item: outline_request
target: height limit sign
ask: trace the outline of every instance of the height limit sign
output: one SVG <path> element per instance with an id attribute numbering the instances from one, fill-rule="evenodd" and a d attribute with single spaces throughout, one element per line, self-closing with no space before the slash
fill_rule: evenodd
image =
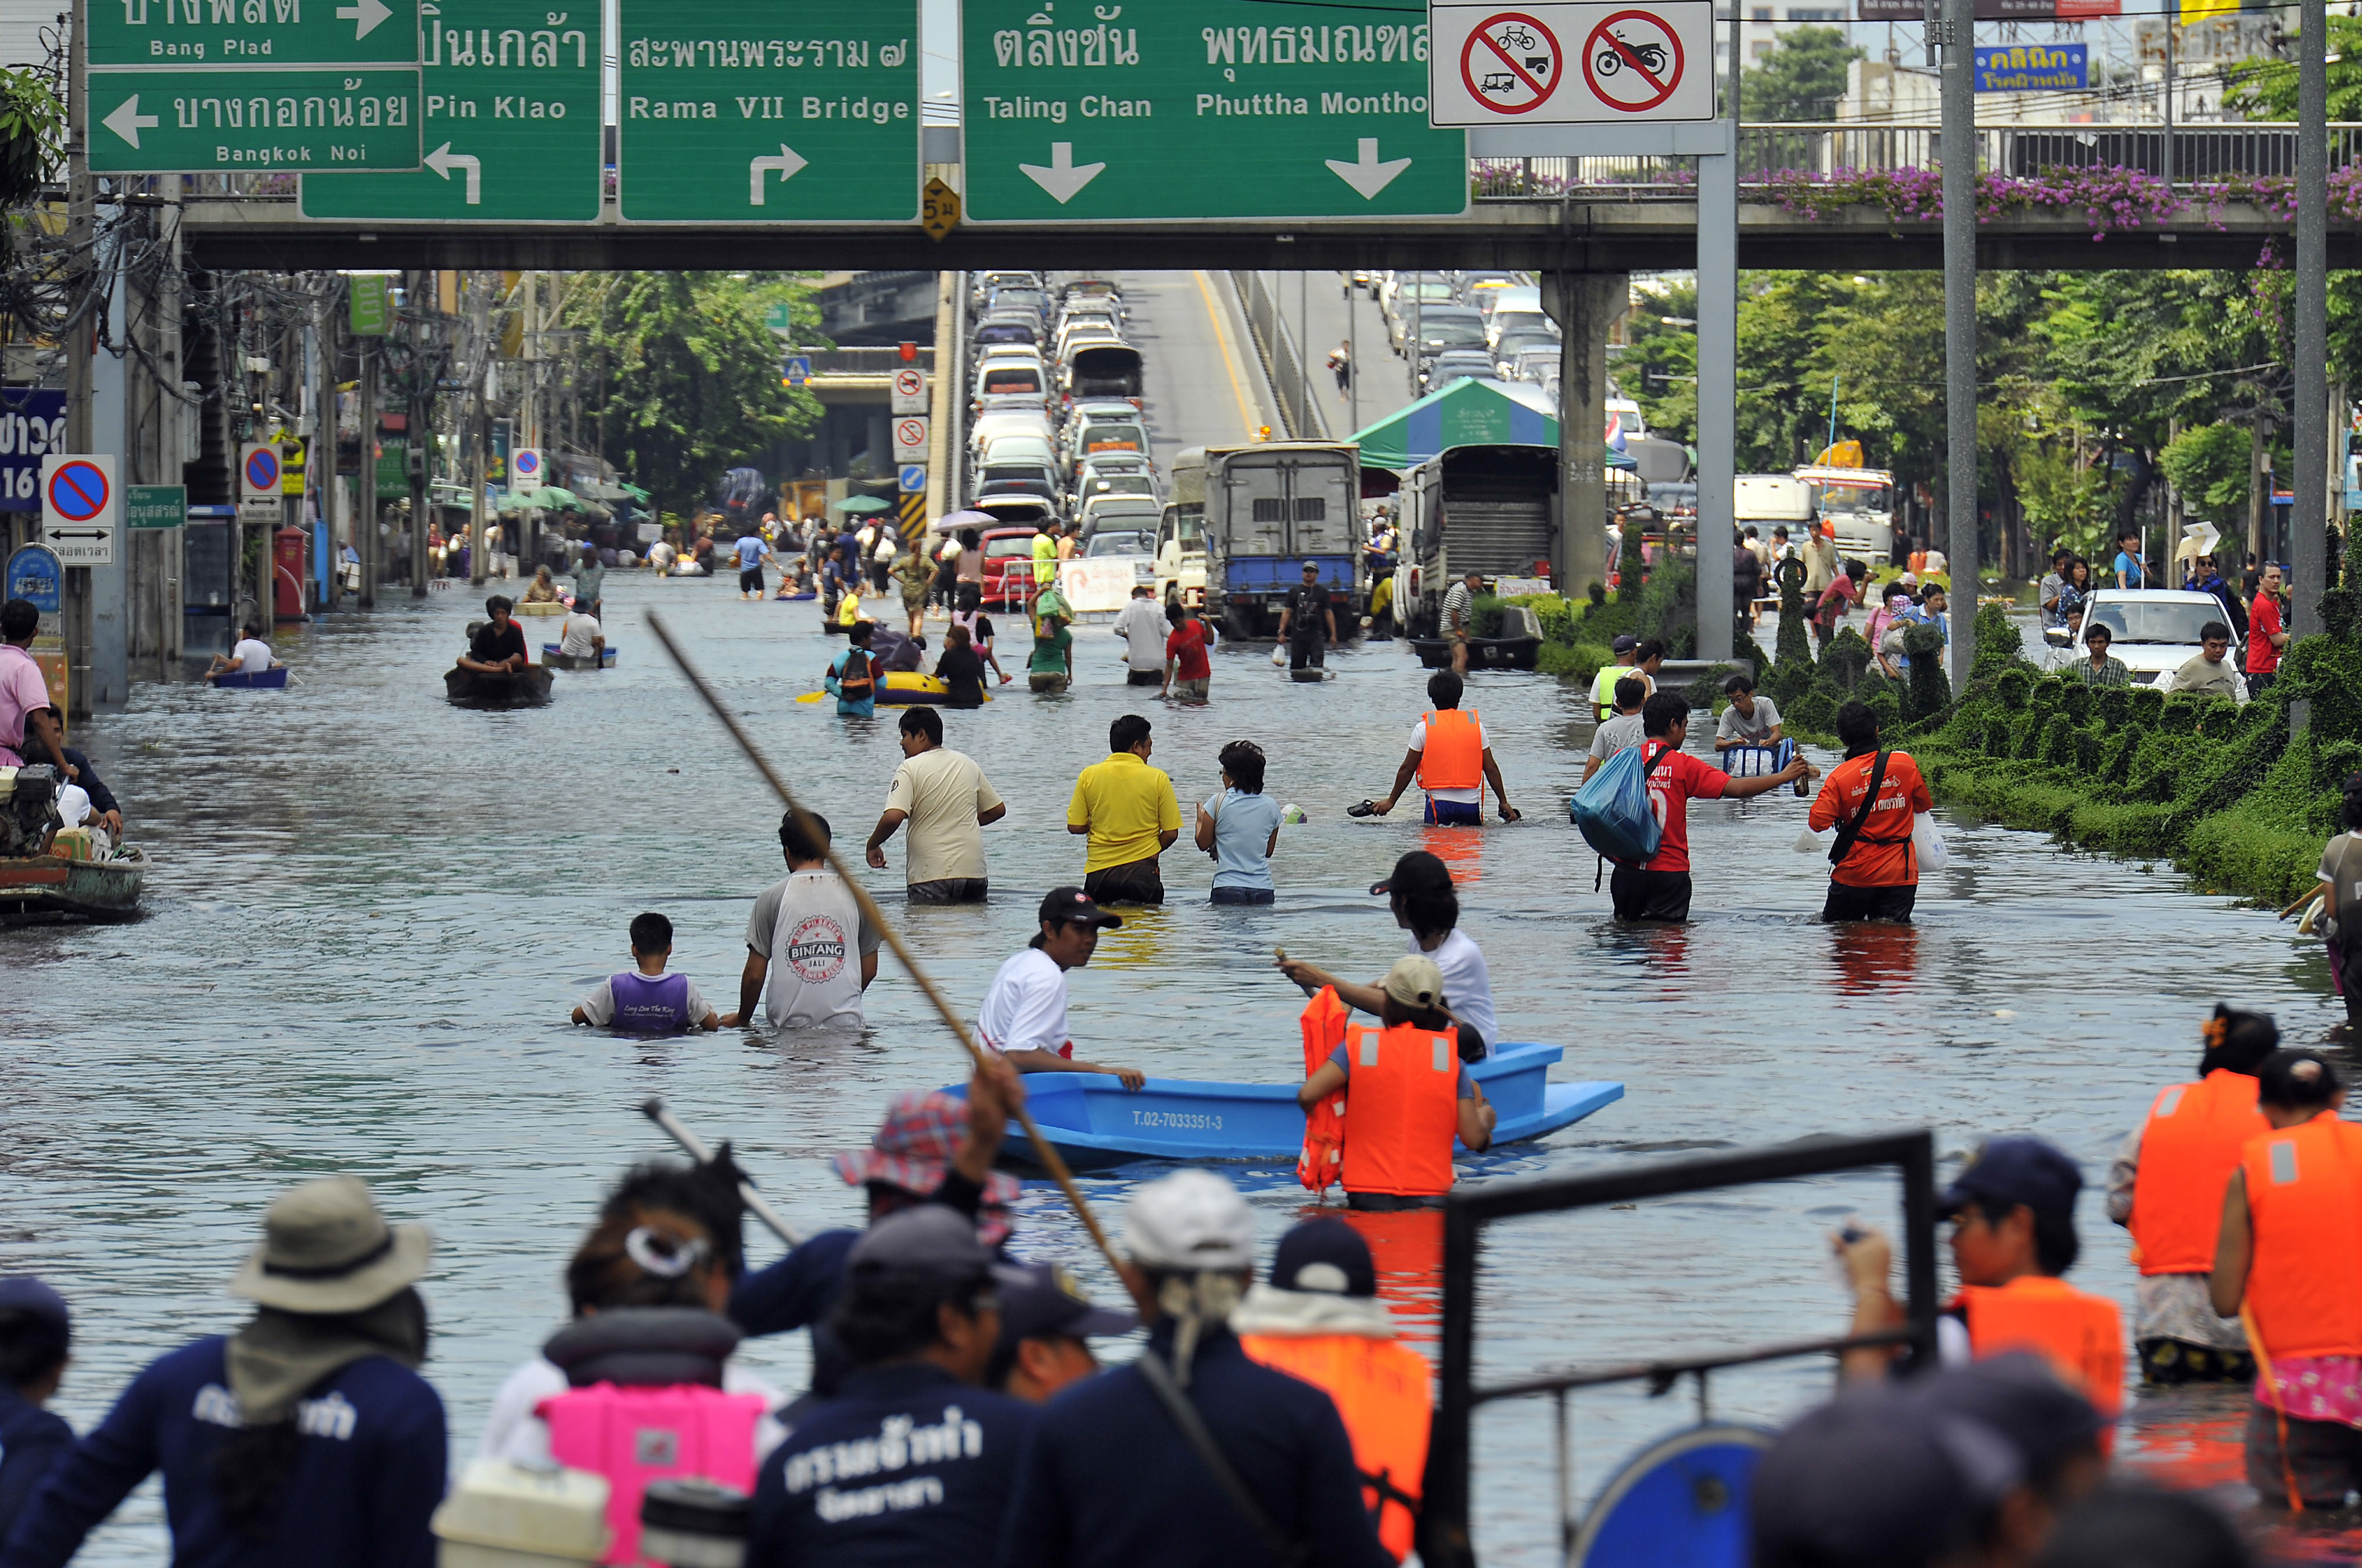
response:
<path id="1" fill-rule="evenodd" d="M 1712 0 L 1650 0 L 1647 4 L 1584 3 L 1507 6 L 1493 4 L 1430 5 L 1431 120 L 1435 126 L 1465 127 L 1545 123 L 1626 123 L 1639 121 L 1706 121 L 1716 117 Z"/>

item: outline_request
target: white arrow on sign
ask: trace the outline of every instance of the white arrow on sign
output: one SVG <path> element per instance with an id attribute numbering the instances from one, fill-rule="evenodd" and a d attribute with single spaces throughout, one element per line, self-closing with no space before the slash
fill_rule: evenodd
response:
<path id="1" fill-rule="evenodd" d="M 1068 142 L 1053 142 L 1050 166 L 1020 164 L 1020 170 L 1063 206 L 1106 168 L 1104 161 L 1078 166 L 1074 164 L 1072 144 Z"/>
<path id="2" fill-rule="evenodd" d="M 808 160 L 782 143 L 778 157 L 759 157 L 750 160 L 750 203 L 758 207 L 765 204 L 765 174 L 775 170 L 783 184 L 808 164 Z"/>
<path id="3" fill-rule="evenodd" d="M 465 204 L 480 204 L 480 161 L 476 156 L 453 154 L 447 141 L 425 157 L 425 164 L 447 182 L 455 167 L 465 170 Z"/>
<path id="4" fill-rule="evenodd" d="M 1326 159 L 1326 166 L 1352 187 L 1365 200 L 1374 199 L 1413 161 L 1407 157 L 1383 162 L 1379 161 L 1377 137 L 1358 138 L 1358 161 L 1350 163 L 1341 159 Z"/>
<path id="5" fill-rule="evenodd" d="M 140 147 L 140 130 L 157 128 L 161 124 L 158 115 L 138 114 L 138 94 L 134 93 L 101 122 L 126 140 L 135 150 Z"/>
<path id="6" fill-rule="evenodd" d="M 379 0 L 359 0 L 357 5 L 337 6 L 336 13 L 340 19 L 351 20 L 357 23 L 356 41 L 367 38 L 371 31 L 392 16 L 392 10 Z"/>

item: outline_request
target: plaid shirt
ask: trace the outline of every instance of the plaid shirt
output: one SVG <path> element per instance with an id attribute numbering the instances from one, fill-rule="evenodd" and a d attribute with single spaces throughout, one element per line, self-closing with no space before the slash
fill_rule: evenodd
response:
<path id="1" fill-rule="evenodd" d="M 2077 662 L 2074 666 L 2086 687 L 2124 687 L 2132 685 L 2130 671 L 2123 661 L 2109 655 L 2096 670 L 2087 658 Z"/>

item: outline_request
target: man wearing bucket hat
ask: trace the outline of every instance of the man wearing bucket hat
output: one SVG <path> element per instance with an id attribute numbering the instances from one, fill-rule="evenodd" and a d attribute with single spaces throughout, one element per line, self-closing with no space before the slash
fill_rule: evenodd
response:
<path id="1" fill-rule="evenodd" d="M 890 1101 L 887 1116 L 867 1147 L 833 1156 L 833 1166 L 845 1184 L 864 1188 L 866 1197 L 866 1224 L 873 1228 L 889 1215 L 921 1206 L 943 1206 L 965 1217 L 984 1246 L 998 1251 L 1012 1231 L 1009 1210 L 1022 1188 L 1017 1179 L 993 1169 L 1012 1105 L 1023 1098 L 1021 1084 L 1006 1062 L 972 1076 L 966 1102 L 944 1092 L 903 1091 Z M 813 1360 L 811 1393 L 823 1398 L 832 1396 L 848 1364 L 828 1321 L 844 1289 L 846 1260 L 866 1232 L 845 1227 L 813 1234 L 775 1263 L 742 1277 L 731 1291 L 728 1314 L 750 1338 L 810 1328 Z"/>
<path id="2" fill-rule="evenodd" d="M 1309 1384 L 1252 1361 L 1227 1323 L 1253 1272 L 1255 1239 L 1253 1212 L 1228 1179 L 1203 1170 L 1185 1170 L 1141 1188 L 1125 1212 L 1128 1284 L 1145 1307 L 1151 1342 L 1138 1361 L 1072 1386 L 1043 1409 L 1021 1468 L 996 1562 L 1003 1568 L 1230 1568 L 1294 1559 L 1310 1568 L 1391 1568 L 1363 1505 L 1352 1446 L 1330 1398 Z"/>
<path id="3" fill-rule="evenodd" d="M 265 1212 L 264 1238 L 227 1289 L 257 1305 L 255 1316 L 234 1335 L 204 1337 L 149 1364 L 82 1445 L 57 1464 L 0 1554 L 7 1568 L 58 1568 L 149 1474 L 161 1470 L 175 1563 L 236 1564 L 290 1562 L 426 1568 L 436 1558 L 428 1519 L 444 1494 L 447 1442 L 441 1399 L 414 1369 L 426 1354 L 426 1309 L 414 1288 L 427 1267 L 432 1243 L 422 1225 L 388 1225 L 362 1181 L 341 1175 L 308 1182 L 282 1193 Z"/>

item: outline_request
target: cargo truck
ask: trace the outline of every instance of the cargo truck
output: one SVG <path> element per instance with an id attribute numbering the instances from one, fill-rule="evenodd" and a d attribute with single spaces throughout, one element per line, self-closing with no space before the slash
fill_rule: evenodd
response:
<path id="1" fill-rule="evenodd" d="M 1160 540 L 1159 581 L 1187 593 L 1185 564 L 1189 522 L 1197 521 L 1202 554 L 1202 605 L 1230 635 L 1247 639 L 1274 634 L 1282 602 L 1308 561 L 1319 569 L 1319 582 L 1330 592 L 1341 637 L 1357 633 L 1368 600 L 1358 448 L 1350 443 L 1275 442 L 1228 448 L 1190 449 L 1176 455 L 1172 472 L 1173 499 Z"/>
<path id="2" fill-rule="evenodd" d="M 1503 577 L 1551 577 L 1562 523 L 1558 448 L 1506 444 L 1453 447 L 1409 470 L 1402 488 L 1402 542 L 1395 588 L 1396 614 L 1418 638 L 1440 635 L 1442 600 L 1451 585 L 1473 571 L 1489 582 Z"/>

